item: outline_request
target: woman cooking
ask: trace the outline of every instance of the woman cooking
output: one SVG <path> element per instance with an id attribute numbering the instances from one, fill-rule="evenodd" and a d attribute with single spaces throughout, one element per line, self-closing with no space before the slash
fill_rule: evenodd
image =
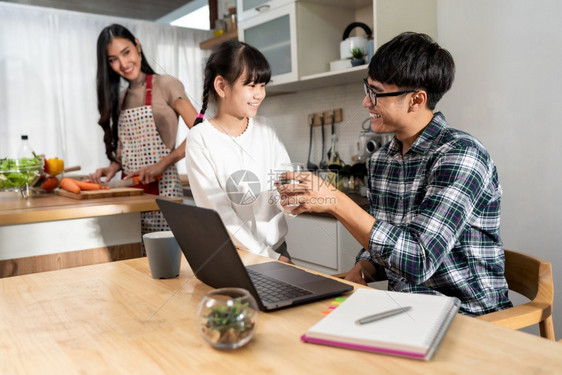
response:
<path id="1" fill-rule="evenodd" d="M 98 109 L 100 114 L 99 125 L 103 128 L 106 154 L 110 162 L 109 166 L 98 169 L 89 176 L 91 181 L 99 184 L 103 176 L 106 182 L 112 179 L 118 171 L 122 170 L 122 175 L 125 180 L 138 175 L 139 185 L 148 193 L 171 197 L 182 197 L 181 184 L 175 163 L 185 156 L 185 139 L 179 147 L 175 147 L 179 114 L 190 129 L 198 113 L 187 98 L 184 87 L 180 81 L 168 75 L 158 75 L 153 71 L 143 53 L 140 43 L 129 30 L 117 23 L 103 29 L 98 38 L 97 45 L 97 85 Z M 169 228 L 159 211 L 142 213 L 142 234 Z M 120 80 L 122 76 L 130 84 L 125 92 L 120 93 Z"/>

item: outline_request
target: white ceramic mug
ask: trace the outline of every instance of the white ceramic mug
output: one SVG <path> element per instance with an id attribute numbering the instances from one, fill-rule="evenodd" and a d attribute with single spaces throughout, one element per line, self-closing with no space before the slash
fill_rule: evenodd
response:
<path id="1" fill-rule="evenodd" d="M 147 233 L 143 235 L 143 240 L 149 263 L 150 270 L 153 278 L 161 279 L 176 278 L 179 274 L 181 262 L 181 251 L 177 242 L 171 231 L 161 231 L 157 232 Z"/>

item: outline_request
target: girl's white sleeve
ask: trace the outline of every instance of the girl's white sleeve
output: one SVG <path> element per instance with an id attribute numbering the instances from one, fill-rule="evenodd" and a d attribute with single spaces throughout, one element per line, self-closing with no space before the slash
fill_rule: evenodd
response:
<path id="1" fill-rule="evenodd" d="M 275 176 L 277 176 L 283 171 L 282 168 L 283 164 L 291 163 L 291 161 L 287 151 L 284 145 L 278 137 L 276 133 L 271 126 L 271 150 L 273 150 L 274 160 Z M 281 198 L 278 192 L 275 189 L 275 193 L 274 199 L 276 204 L 280 211 L 284 211 L 284 208 L 280 205 Z"/>

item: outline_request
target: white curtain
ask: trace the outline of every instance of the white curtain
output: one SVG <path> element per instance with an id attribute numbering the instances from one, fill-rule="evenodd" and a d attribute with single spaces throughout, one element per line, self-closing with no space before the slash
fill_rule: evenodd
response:
<path id="1" fill-rule="evenodd" d="M 96 42 L 101 29 L 113 23 L 119 23 L 128 28 L 141 42 L 145 54 L 156 73 L 173 75 L 182 82 L 190 99 L 197 110 L 200 109 L 203 77 L 203 66 L 206 53 L 199 48 L 199 43 L 210 37 L 208 32 L 183 28 L 143 21 L 46 8 L 12 4 L 0 2 L 0 157 L 15 157 L 19 145 L 20 135 L 27 134 L 34 150 L 47 156 L 64 158 L 66 166 L 80 165 L 84 174 L 92 172 L 97 168 L 109 164 L 105 154 L 101 128 L 97 124 L 98 117 L 95 81 L 96 71 Z M 187 133 L 187 127 L 181 121 L 178 142 L 182 141 Z M 181 172 L 185 170 L 183 161 L 178 163 Z"/>

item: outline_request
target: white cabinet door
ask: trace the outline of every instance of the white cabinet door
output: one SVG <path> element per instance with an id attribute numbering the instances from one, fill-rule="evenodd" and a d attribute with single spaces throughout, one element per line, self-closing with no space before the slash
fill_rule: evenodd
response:
<path id="1" fill-rule="evenodd" d="M 255 47 L 261 51 L 271 65 L 272 70 L 273 82 L 280 83 L 294 81 L 298 80 L 297 55 L 296 28 L 296 23 L 295 2 L 262 14 L 258 17 L 254 17 L 246 21 L 239 22 L 238 29 L 238 35 L 239 39 Z"/>
<path id="2" fill-rule="evenodd" d="M 361 246 L 342 224 L 338 222 L 335 218 L 327 218 L 311 215 L 301 215 L 287 220 L 288 224 L 288 234 L 286 238 L 288 246 L 288 250 L 295 264 L 321 272 L 332 274 L 346 272 L 354 266 L 355 262 L 355 258 L 361 248 Z"/>
<path id="3" fill-rule="evenodd" d="M 338 273 L 348 272 L 355 264 L 355 259 L 362 247 L 359 243 L 349 232 L 344 225 L 337 221 L 338 241 Z"/>
<path id="4" fill-rule="evenodd" d="M 302 261 L 330 269 L 332 273 L 336 273 L 338 268 L 338 242 L 337 221 L 334 219 L 311 216 L 312 215 L 300 215 L 296 217 L 288 219 L 288 226 L 289 230 L 286 239 L 289 253 L 295 262 Z"/>
<path id="5" fill-rule="evenodd" d="M 243 21 L 248 19 L 252 17 L 258 16 L 288 3 L 295 2 L 295 0 L 237 0 L 237 13 L 238 21 Z"/>

